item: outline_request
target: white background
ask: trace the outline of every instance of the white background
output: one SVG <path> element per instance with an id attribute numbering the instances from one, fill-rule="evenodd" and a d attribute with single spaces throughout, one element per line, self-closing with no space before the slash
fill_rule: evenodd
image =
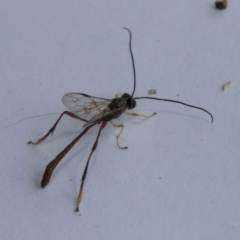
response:
<path id="1" fill-rule="evenodd" d="M 239 79 L 240 75 L 240 9 L 238 1 L 232 0 L 226 10 L 221 11 L 214 9 L 214 1 L 178 1 L 106 0 L 90 1 L 2 0 L 0 11 L 0 110 L 0 137 L 1 159 L 0 175 L 1 239 L 139 239 L 190 239 L 219 239 L 240 239 L 240 159 L 239 155 L 240 139 L 240 93 Z M 133 46 L 137 75 L 137 86 L 135 96 L 148 96 L 147 91 L 151 88 L 157 89 L 157 97 L 173 99 L 206 108 L 215 116 L 213 124 L 207 113 L 176 104 L 139 99 L 135 112 L 147 114 L 157 111 L 157 116 L 147 120 L 124 115 L 114 122 L 126 125 L 119 141 L 129 150 L 121 150 L 117 147 L 115 137 L 119 130 L 107 125 L 100 138 L 98 148 L 91 159 L 79 214 L 74 212 L 81 177 L 89 153 L 99 127 L 93 128 L 66 156 L 55 171 L 49 185 L 44 189 L 40 188 L 41 178 L 46 165 L 74 138 L 82 131 L 83 123 L 66 117 L 61 121 L 54 134 L 38 147 L 26 145 L 28 140 L 36 140 L 48 131 L 59 115 L 55 114 L 25 120 L 11 127 L 6 127 L 22 119 L 48 113 L 60 113 L 65 110 L 60 98 L 67 92 L 81 92 L 105 98 L 112 98 L 117 93 L 132 92 L 133 76 L 130 54 L 128 48 L 129 35 L 122 27 L 130 28 L 133 35 Z M 235 83 L 224 93 L 221 86 L 230 79 Z"/>

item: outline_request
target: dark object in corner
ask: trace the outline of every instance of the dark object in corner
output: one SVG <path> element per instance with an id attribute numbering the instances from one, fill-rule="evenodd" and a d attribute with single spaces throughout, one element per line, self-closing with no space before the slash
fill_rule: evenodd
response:
<path id="1" fill-rule="evenodd" d="M 223 1 L 219 1 L 215 2 L 215 7 L 220 10 L 226 9 L 227 7 L 227 0 L 221 0 Z"/>

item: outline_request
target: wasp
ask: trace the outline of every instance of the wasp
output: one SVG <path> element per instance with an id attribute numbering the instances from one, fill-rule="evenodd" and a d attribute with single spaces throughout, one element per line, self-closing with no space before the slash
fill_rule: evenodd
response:
<path id="1" fill-rule="evenodd" d="M 133 89 L 132 94 L 125 93 L 121 96 L 117 95 L 114 99 L 109 99 L 91 96 L 83 93 L 67 93 L 62 98 L 62 102 L 69 111 L 64 111 L 59 117 L 55 123 L 47 133 L 47 134 L 42 137 L 35 142 L 29 141 L 28 144 L 38 145 L 42 142 L 51 134 L 55 131 L 56 127 L 63 116 L 65 115 L 85 122 L 83 131 L 68 145 L 47 165 L 41 182 L 41 188 L 47 186 L 50 181 L 53 171 L 64 157 L 72 148 L 90 129 L 96 125 L 100 125 L 97 136 L 91 150 L 82 175 L 80 187 L 77 199 L 75 211 L 79 211 L 79 208 L 82 198 L 84 184 L 87 174 L 89 164 L 93 153 L 97 147 L 101 132 L 109 122 L 115 127 L 120 128 L 120 132 L 116 137 L 118 146 L 122 149 L 127 149 L 127 147 L 122 147 L 119 143 L 119 137 L 123 131 L 124 125 L 122 124 L 115 124 L 112 120 L 117 118 L 123 114 L 123 113 L 132 116 L 138 116 L 148 118 L 155 116 L 156 112 L 149 116 L 127 111 L 136 108 L 136 100 L 146 99 L 171 102 L 183 105 L 203 111 L 210 115 L 212 123 L 213 121 L 213 117 L 211 113 L 203 108 L 184 103 L 176 100 L 148 97 L 134 97 L 136 86 L 136 73 L 134 59 L 132 51 L 132 36 L 131 31 L 127 28 L 122 28 L 128 31 L 129 35 L 129 49 L 132 61 L 133 75 Z"/>

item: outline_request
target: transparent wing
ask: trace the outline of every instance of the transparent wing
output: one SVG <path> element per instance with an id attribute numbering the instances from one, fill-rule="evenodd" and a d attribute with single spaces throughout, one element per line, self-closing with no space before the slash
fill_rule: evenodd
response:
<path id="1" fill-rule="evenodd" d="M 107 121 L 111 120 L 114 115 L 120 110 L 122 110 L 122 106 L 121 108 L 118 108 L 110 110 L 110 108 L 109 107 L 105 107 L 102 111 L 92 117 L 84 126 L 85 127 L 92 123 L 93 123 L 98 120 L 100 120 L 104 118 L 105 118 L 106 122 Z M 106 120 L 107 117 L 110 117 L 109 120 Z"/>
<path id="2" fill-rule="evenodd" d="M 92 122 L 105 116 L 109 111 L 107 107 L 111 102 L 112 100 L 110 99 L 100 98 L 81 93 L 66 93 L 62 98 L 62 102 L 65 106 L 68 109 L 73 113 L 86 120 Z"/>

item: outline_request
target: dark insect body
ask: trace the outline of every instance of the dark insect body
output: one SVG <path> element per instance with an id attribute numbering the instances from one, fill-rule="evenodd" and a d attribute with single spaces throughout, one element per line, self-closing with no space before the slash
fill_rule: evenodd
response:
<path id="1" fill-rule="evenodd" d="M 90 160 L 93 153 L 97 147 L 99 138 L 102 131 L 109 121 L 114 127 L 117 127 L 121 129 L 118 135 L 116 136 L 117 140 L 117 145 L 122 149 L 128 149 L 119 145 L 119 137 L 123 131 L 124 125 L 120 124 L 115 124 L 111 121 L 117 118 L 124 113 L 131 116 L 138 116 L 148 118 L 155 116 L 156 112 L 148 116 L 136 113 L 128 112 L 127 110 L 135 108 L 137 99 L 147 99 L 177 103 L 189 107 L 198 109 L 209 114 L 213 123 L 213 117 L 211 113 L 204 109 L 199 107 L 187 104 L 182 102 L 169 99 L 165 99 L 149 97 L 134 97 L 133 98 L 136 86 L 136 74 L 134 60 L 131 45 L 132 36 L 130 30 L 126 28 L 123 28 L 128 31 L 130 36 L 129 45 L 129 50 L 131 55 L 134 78 L 134 85 L 132 94 L 124 93 L 121 97 L 117 97 L 113 99 L 108 99 L 95 97 L 82 93 L 67 93 L 62 97 L 62 101 L 69 111 L 64 111 L 59 117 L 48 133 L 41 138 L 34 142 L 29 141 L 28 144 L 37 145 L 46 139 L 49 135 L 53 133 L 56 127 L 63 115 L 67 115 L 70 117 L 86 122 L 84 126 L 84 130 L 67 146 L 47 165 L 41 182 L 41 186 L 44 187 L 49 183 L 54 170 L 62 159 L 90 128 L 100 123 L 100 127 L 96 139 L 93 145 L 82 175 L 80 189 L 78 194 L 76 211 L 79 211 L 79 206 L 82 199 L 83 188 L 87 173 Z"/>
<path id="2" fill-rule="evenodd" d="M 108 107 L 111 112 L 112 109 L 112 111 L 116 110 L 117 111 L 113 114 L 102 118 L 103 121 L 109 121 L 113 119 L 117 118 L 128 109 L 132 109 L 135 108 L 136 104 L 136 102 L 132 96 L 126 93 L 122 95 L 122 97 L 117 98 L 113 99 L 111 103 L 110 103 Z"/>

